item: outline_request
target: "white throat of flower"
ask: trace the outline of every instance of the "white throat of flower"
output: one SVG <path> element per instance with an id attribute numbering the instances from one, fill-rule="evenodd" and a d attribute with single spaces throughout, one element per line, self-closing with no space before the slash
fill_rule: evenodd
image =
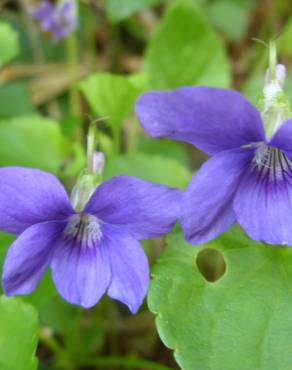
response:
<path id="1" fill-rule="evenodd" d="M 83 248 L 91 248 L 96 246 L 97 242 L 101 240 L 102 236 L 102 233 L 99 221 L 94 215 L 82 214 L 77 214 L 72 216 L 69 220 L 67 225 L 64 230 L 64 237 L 69 241 L 73 241 L 79 245 Z"/>

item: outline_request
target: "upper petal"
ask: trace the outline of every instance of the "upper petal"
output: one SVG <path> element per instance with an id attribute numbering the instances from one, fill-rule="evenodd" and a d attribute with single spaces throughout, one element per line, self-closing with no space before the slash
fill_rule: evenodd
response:
<path id="1" fill-rule="evenodd" d="M 215 155 L 205 163 L 194 177 L 188 188 L 187 188 L 183 197 L 182 208 L 182 226 L 187 240 L 193 244 L 198 244 L 206 242 L 214 238 L 225 231 L 236 221 L 233 209 L 233 200 L 235 192 L 238 186 L 243 172 L 247 164 L 251 160 L 253 153 L 253 149 L 234 149 L 225 151 Z"/>
<path id="2" fill-rule="evenodd" d="M 10 247 L 7 254 L 3 270 L 3 288 L 6 295 L 13 295 L 28 294 L 34 291 L 40 280 L 46 271 L 51 260 L 52 255 L 56 242 L 64 227 L 64 222 L 50 222 L 33 225 L 23 232 Z"/>
<path id="3" fill-rule="evenodd" d="M 292 245 L 292 161 L 282 152 L 275 148 L 269 148 L 265 151 L 255 157 L 251 164 L 246 170 L 234 200 L 234 208 L 236 215 L 238 221 L 252 239 L 273 244 L 285 244 Z"/>
<path id="4" fill-rule="evenodd" d="M 111 298 L 116 299 L 127 305 L 132 313 L 135 314 L 138 310 L 146 295 L 149 284 L 150 273 L 148 261 L 145 253 L 139 242 L 129 235 L 111 227 L 109 231 L 110 239 L 109 238 L 108 248 L 111 260 L 112 276 L 110 285 L 108 289 L 108 294 Z"/>
<path id="5" fill-rule="evenodd" d="M 292 156 L 292 119 L 290 119 L 284 123 L 278 130 L 272 138 L 270 142 L 270 146 L 271 145 L 278 148 L 283 151 L 284 151 L 290 156 Z"/>
<path id="6" fill-rule="evenodd" d="M 59 220 L 67 216 L 73 212 L 69 199 L 64 188 L 54 175 L 35 169 L 15 167 L 4 167 L 0 169 L 0 228 L 4 231 L 17 234 L 22 232 L 28 227 L 36 223 L 40 223 L 46 221 Z"/>
<path id="7" fill-rule="evenodd" d="M 119 176 L 111 179 L 99 186 L 91 198 L 84 211 L 95 215 L 99 218 L 108 223 L 119 225 L 125 227 L 136 239 L 145 239 L 160 236 L 167 233 L 171 230 L 179 216 L 180 208 L 181 192 L 179 190 L 141 180 L 137 178 L 128 176 Z"/>
<path id="8" fill-rule="evenodd" d="M 74 236 L 71 238 L 64 234 L 55 250 L 52 261 L 52 277 L 59 292 L 69 303 L 80 305 L 86 308 L 94 306 L 100 299 L 107 289 L 110 282 L 111 274 L 111 270 L 107 247 L 107 236 L 102 230 L 97 241 L 89 235 L 88 243 L 84 238 L 84 234 L 79 238 Z"/>
<path id="9" fill-rule="evenodd" d="M 264 129 L 260 115 L 256 108 L 249 103 L 241 94 L 235 91 L 217 88 L 203 87 L 184 87 L 171 91 L 162 91 L 146 93 L 139 98 L 136 104 L 136 112 L 141 123 L 145 130 L 153 137 L 166 137 L 184 141 L 194 145 L 209 154 L 214 154 L 223 150 L 240 147 L 241 145 L 264 140 L 265 138 Z"/>

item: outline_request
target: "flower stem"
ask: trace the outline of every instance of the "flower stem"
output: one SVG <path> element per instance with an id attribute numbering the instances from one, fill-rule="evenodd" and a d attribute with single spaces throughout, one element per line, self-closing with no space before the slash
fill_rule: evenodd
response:
<path id="1" fill-rule="evenodd" d="M 276 80 L 276 74 L 277 56 L 277 51 L 275 41 L 271 40 L 269 43 L 269 80 L 272 81 Z"/>
<path id="2" fill-rule="evenodd" d="M 59 344 L 54 338 L 53 336 L 49 335 L 48 335 L 44 332 L 46 331 L 40 330 L 40 335 L 39 333 L 40 340 L 56 357 L 58 360 L 58 362 L 63 369 L 69 370 L 73 370 L 72 365 L 67 356 L 66 352 Z"/>
<path id="3" fill-rule="evenodd" d="M 110 368 L 114 366 L 119 367 L 130 369 L 134 369 L 155 370 L 174 370 L 170 368 L 163 365 L 158 364 L 154 362 L 137 358 L 122 357 L 116 356 L 114 357 L 100 357 L 93 359 L 88 359 L 83 361 L 82 366 L 95 366 L 105 368 Z"/>
<path id="4" fill-rule="evenodd" d="M 73 32 L 67 37 L 66 41 L 67 55 L 67 59 L 69 70 L 70 76 L 69 99 L 69 104 L 70 114 L 74 117 L 81 117 L 81 108 L 80 104 L 78 86 L 79 72 L 78 49 L 78 44 L 75 31 Z"/>
<path id="5" fill-rule="evenodd" d="M 93 160 L 96 142 L 96 128 L 95 123 L 91 123 L 93 124 L 90 124 L 87 138 L 87 169 L 89 174 L 93 174 Z"/>
<path id="6" fill-rule="evenodd" d="M 121 130 L 118 128 L 114 127 L 113 132 L 113 144 L 114 154 L 117 155 L 120 153 L 121 145 Z"/>

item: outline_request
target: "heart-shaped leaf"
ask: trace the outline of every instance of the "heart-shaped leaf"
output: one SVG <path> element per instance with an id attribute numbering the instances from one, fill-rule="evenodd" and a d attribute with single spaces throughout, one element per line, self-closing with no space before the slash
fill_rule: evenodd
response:
<path id="1" fill-rule="evenodd" d="M 214 241 L 200 247 L 189 245 L 179 233 L 168 237 L 168 247 L 153 272 L 153 279 L 148 299 L 150 310 L 157 315 L 157 325 L 160 336 L 165 344 L 174 350 L 176 359 L 183 370 L 249 370 L 254 369 L 259 370 L 292 369 L 292 249 L 266 245 L 252 241 L 236 228 Z M 198 257 L 207 247 L 218 252 L 218 255 L 224 258 L 226 265 L 226 272 L 218 281 L 210 282 L 202 274 L 202 265 L 198 268 Z M 210 265 L 210 260 L 204 262 Z"/>

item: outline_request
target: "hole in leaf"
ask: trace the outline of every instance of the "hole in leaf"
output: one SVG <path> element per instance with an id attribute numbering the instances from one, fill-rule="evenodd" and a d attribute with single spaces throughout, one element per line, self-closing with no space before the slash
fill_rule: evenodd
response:
<path id="1" fill-rule="evenodd" d="M 226 263 L 223 255 L 220 251 L 213 249 L 209 248 L 205 248 L 199 252 L 196 259 L 196 263 L 199 270 L 202 275 L 206 280 L 210 282 L 214 282 L 220 279 L 224 274 L 226 270 Z"/>

